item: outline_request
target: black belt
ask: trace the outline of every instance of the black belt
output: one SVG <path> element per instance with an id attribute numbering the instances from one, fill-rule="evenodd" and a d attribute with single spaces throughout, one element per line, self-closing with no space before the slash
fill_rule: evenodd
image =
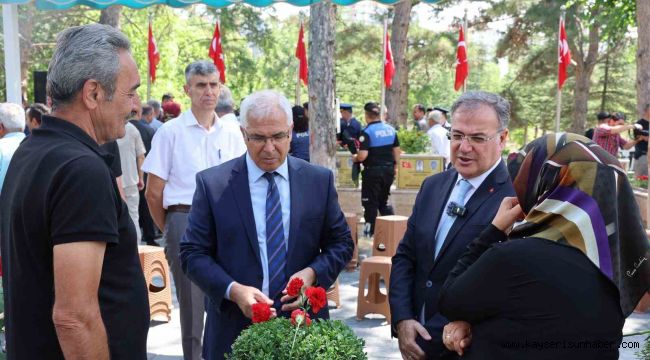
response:
<path id="1" fill-rule="evenodd" d="M 167 211 L 168 212 L 190 213 L 191 206 L 189 205 L 177 204 L 179 205 L 172 205 L 168 206 Z"/>
<path id="2" fill-rule="evenodd" d="M 380 170 L 389 169 L 393 169 L 394 167 L 394 165 L 386 165 L 384 166 L 364 166 L 364 169 L 370 169 L 368 170 L 376 169 Z"/>

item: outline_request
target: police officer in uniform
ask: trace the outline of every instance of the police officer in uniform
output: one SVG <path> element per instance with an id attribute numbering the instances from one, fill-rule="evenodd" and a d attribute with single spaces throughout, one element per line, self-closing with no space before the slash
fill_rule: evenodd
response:
<path id="1" fill-rule="evenodd" d="M 340 133 L 337 134 L 337 140 L 340 146 L 344 147 L 353 155 L 357 153 L 359 146 L 359 138 L 361 134 L 361 124 L 352 114 L 352 105 L 343 103 L 340 106 L 340 112 L 341 116 L 340 121 Z M 358 186 L 360 167 L 360 163 L 353 163 L 351 176 L 355 186 Z"/>
<path id="2" fill-rule="evenodd" d="M 357 154 L 352 157 L 355 162 L 362 162 L 364 166 L 362 188 L 362 204 L 364 208 L 364 218 L 366 223 L 365 234 L 371 237 L 374 233 L 374 225 L 378 210 L 383 215 L 394 215 L 392 207 L 387 204 L 390 188 L 394 179 L 400 154 L 399 141 L 395 129 L 381 120 L 380 115 L 380 107 L 377 103 L 369 102 L 364 107 L 367 126 L 361 133 L 359 138 L 360 148 Z"/>

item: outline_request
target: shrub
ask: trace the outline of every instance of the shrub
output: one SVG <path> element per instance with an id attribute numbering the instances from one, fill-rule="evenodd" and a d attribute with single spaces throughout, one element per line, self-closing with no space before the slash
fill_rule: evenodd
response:
<path id="1" fill-rule="evenodd" d="M 269 321 L 254 324 L 242 332 L 235 342 L 232 347 L 232 353 L 225 355 L 228 360 L 260 360 L 264 359 L 285 360 L 358 360 L 367 359 L 364 349 L 365 341 L 357 337 L 351 329 L 341 321 L 321 320 L 323 319 L 314 320 L 310 326 L 297 328 L 291 324 L 291 320 L 284 318 L 277 318 Z M 296 339 L 291 351 L 294 335 Z"/>
<path id="2" fill-rule="evenodd" d="M 430 147 L 430 140 L 426 133 L 417 130 L 413 130 L 401 129 L 397 133 L 399 139 L 400 145 L 401 150 L 408 154 L 417 154 L 424 153 L 428 152 L 428 148 Z"/>

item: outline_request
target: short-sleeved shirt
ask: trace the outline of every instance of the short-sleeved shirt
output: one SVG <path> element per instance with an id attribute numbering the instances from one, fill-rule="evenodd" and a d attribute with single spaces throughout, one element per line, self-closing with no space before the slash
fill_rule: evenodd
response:
<path id="1" fill-rule="evenodd" d="M 167 121 L 156 133 L 152 141 L 152 147 L 142 166 L 143 171 L 158 176 L 166 182 L 163 192 L 163 205 L 165 209 L 170 205 L 191 205 L 196 185 L 195 178 L 198 172 L 225 162 L 242 155 L 247 151 L 240 128 L 231 122 L 223 122 L 214 115 L 216 120 L 209 130 L 200 125 L 191 110 L 182 113 L 180 117 Z"/>
<path id="2" fill-rule="evenodd" d="M 102 318 L 107 334 L 111 359 L 146 359 L 146 342 L 149 325 L 148 294 L 138 255 L 135 227 L 129 216 L 127 206 L 120 198 L 115 180 L 107 165 L 110 160 L 93 139 L 71 122 L 44 115 L 42 123 L 15 153 L 5 181 L 6 190 L 0 196 L 0 234 L 4 275 L 5 319 L 8 359 L 64 359 L 52 319 L 54 300 L 53 247 L 64 244 L 89 241 L 105 242 L 106 246 L 99 285 L 98 298 Z"/>
<path id="3" fill-rule="evenodd" d="M 612 134 L 609 127 L 607 127 L 600 125 L 594 129 L 593 141 L 615 157 L 618 157 L 619 148 L 622 148 L 627 142 L 623 139 L 619 133 Z"/>
<path id="4" fill-rule="evenodd" d="M 297 132 L 293 131 L 291 140 L 289 153 L 293 156 L 302 159 L 306 161 L 310 161 L 310 155 L 309 151 L 310 143 L 310 134 L 308 130 L 304 132 Z"/>
<path id="5" fill-rule="evenodd" d="M 10 162 L 14 153 L 18 147 L 25 137 L 25 134 L 21 132 L 10 132 L 0 139 L 0 190 L 2 189 L 2 185 Z"/>
<path id="6" fill-rule="evenodd" d="M 362 131 L 359 139 L 360 143 L 360 150 L 368 150 L 368 157 L 362 162 L 365 167 L 392 167 L 395 163 L 393 152 L 393 147 L 399 147 L 399 141 L 395 129 L 390 125 L 381 121 L 376 121 L 368 124 L 368 126 Z"/>
<path id="7" fill-rule="evenodd" d="M 117 140 L 120 155 L 122 170 L 122 181 L 124 188 L 129 187 L 138 186 L 139 178 L 137 163 L 137 157 L 145 154 L 146 150 L 140 133 L 134 125 L 129 122 L 125 124 L 125 136 Z"/>

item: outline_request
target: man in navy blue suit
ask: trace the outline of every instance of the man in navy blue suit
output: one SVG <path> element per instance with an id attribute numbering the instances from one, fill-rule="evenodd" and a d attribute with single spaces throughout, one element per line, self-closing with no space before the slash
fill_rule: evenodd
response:
<path id="1" fill-rule="evenodd" d="M 285 315 L 298 307 L 297 300 L 282 293 L 291 278 L 301 277 L 306 286 L 316 285 L 328 289 L 353 254 L 351 234 L 339 205 L 332 172 L 299 159 L 287 156 L 293 126 L 291 105 L 285 97 L 273 91 L 259 91 L 248 96 L 241 104 L 240 121 L 248 151 L 245 155 L 197 174 L 196 189 L 185 235 L 180 246 L 182 267 L 187 276 L 207 294 L 207 317 L 203 345 L 203 356 L 206 360 L 223 359 L 240 332 L 251 323 L 251 306 L 258 301 L 272 304 L 276 314 Z M 326 306 L 316 316 L 320 318 L 329 318 L 328 310 Z"/>
<path id="2" fill-rule="evenodd" d="M 398 337 L 400 351 L 404 359 L 425 359 L 456 358 L 455 353 L 448 352 L 442 342 L 442 329 L 449 321 L 438 312 L 438 294 L 448 274 L 471 241 L 490 223 L 504 197 L 514 195 L 514 190 L 501 154 L 507 140 L 510 108 L 506 100 L 497 95 L 484 92 L 467 92 L 460 97 L 452 107 L 452 126 L 449 134 L 451 150 L 451 162 L 454 168 L 425 179 L 417 196 L 405 235 L 392 259 L 391 284 L 389 299 L 391 311 L 393 335 Z"/>

